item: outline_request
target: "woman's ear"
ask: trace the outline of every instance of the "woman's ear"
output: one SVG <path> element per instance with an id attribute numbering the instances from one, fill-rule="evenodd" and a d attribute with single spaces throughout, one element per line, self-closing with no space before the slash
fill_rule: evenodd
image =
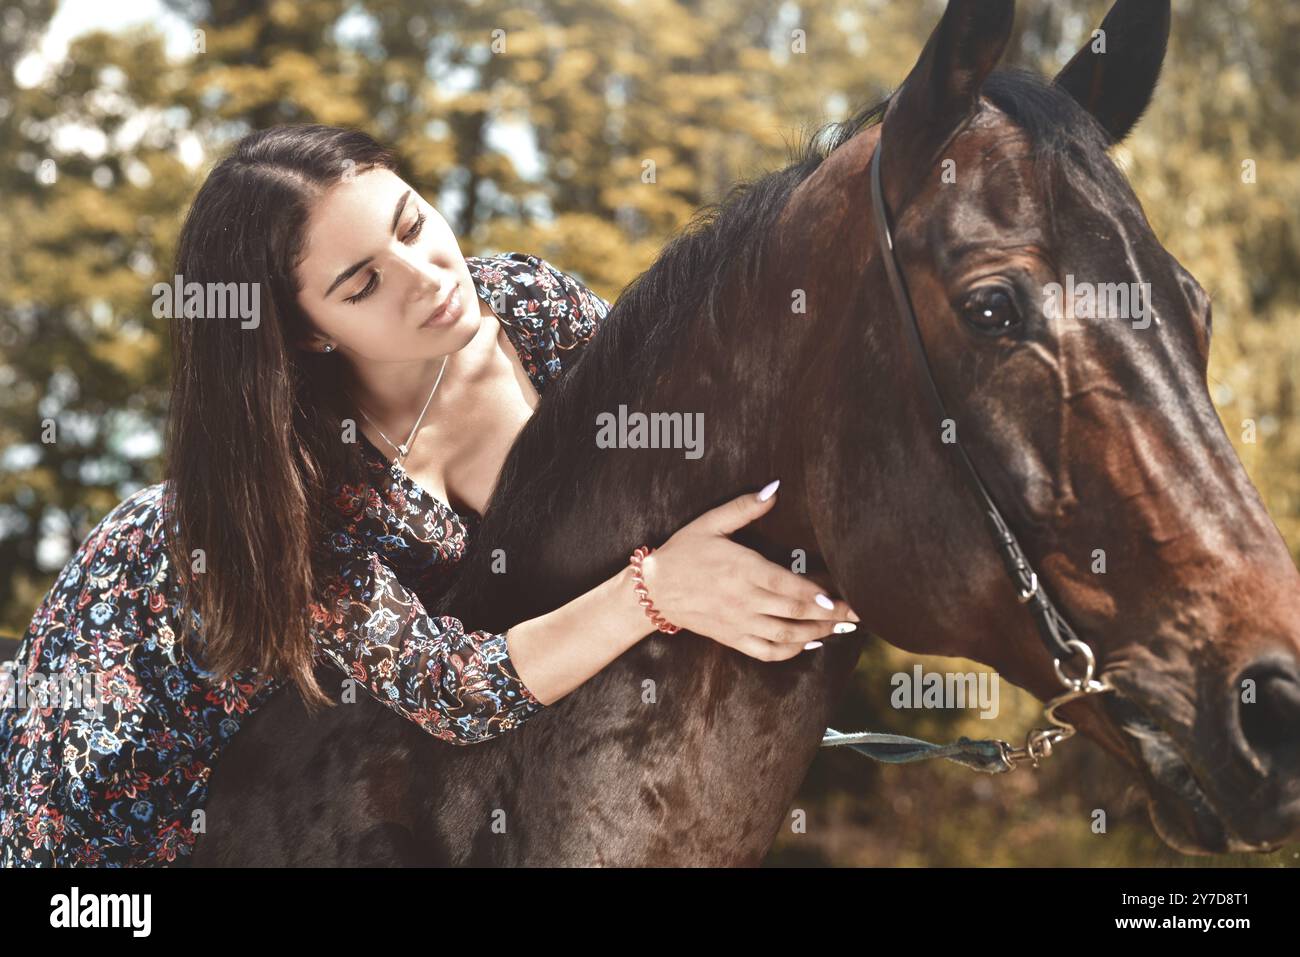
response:
<path id="1" fill-rule="evenodd" d="M 311 335 L 297 340 L 296 345 L 300 350 L 315 353 L 329 353 L 337 350 L 337 345 L 328 337 L 320 333 L 312 333 Z"/>

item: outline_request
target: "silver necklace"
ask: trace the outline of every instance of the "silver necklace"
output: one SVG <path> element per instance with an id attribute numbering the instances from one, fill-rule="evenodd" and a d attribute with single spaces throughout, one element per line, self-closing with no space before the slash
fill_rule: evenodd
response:
<path id="1" fill-rule="evenodd" d="M 383 439 L 398 453 L 399 459 L 403 459 L 408 455 L 410 447 L 441 380 L 447 363 L 449 359 L 449 355 L 444 358 L 442 366 L 432 389 L 420 414 L 417 418 L 405 442 L 399 445 L 392 442 L 375 421 L 369 416 L 349 391 L 348 395 L 353 400 L 362 415 L 376 430 Z"/>

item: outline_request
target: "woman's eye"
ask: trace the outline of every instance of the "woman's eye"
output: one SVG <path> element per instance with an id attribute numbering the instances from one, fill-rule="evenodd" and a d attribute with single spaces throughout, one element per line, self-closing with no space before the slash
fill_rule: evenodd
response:
<path id="1" fill-rule="evenodd" d="M 414 224 L 405 236 L 404 241 L 408 244 L 414 241 L 420 234 L 426 219 L 425 215 L 421 213 L 417 218 Z"/>
<path id="2" fill-rule="evenodd" d="M 421 213 L 403 238 L 403 242 L 409 245 L 419 236 L 426 221 L 427 217 Z M 376 283 L 376 275 L 372 272 L 370 280 L 364 288 L 357 294 L 344 300 L 350 303 L 356 303 L 366 298 L 373 293 Z"/>
<path id="3" fill-rule="evenodd" d="M 963 302 L 960 311 L 963 319 L 981 332 L 990 333 L 999 333 L 1009 330 L 1020 323 L 1021 316 L 1013 296 L 1009 290 L 1001 286 L 984 286 L 969 293 Z"/>
<path id="4" fill-rule="evenodd" d="M 364 299 L 373 293 L 376 283 L 376 274 L 372 272 L 370 279 L 362 290 L 352 297 L 348 297 L 345 301 L 352 303 L 356 303 Z"/>

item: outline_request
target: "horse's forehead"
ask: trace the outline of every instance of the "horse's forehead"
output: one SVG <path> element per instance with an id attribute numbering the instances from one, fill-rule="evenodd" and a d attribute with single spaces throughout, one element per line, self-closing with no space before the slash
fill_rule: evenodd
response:
<path id="1" fill-rule="evenodd" d="M 904 219 L 899 245 L 917 247 L 911 252 L 931 258 L 942 271 L 976 251 L 1032 247 L 1045 251 L 1050 244 L 1050 224 L 1043 193 L 1030 182 L 1029 166 L 1016 154 L 991 155 L 954 148 L 949 157 L 953 165 L 928 185 L 926 193 L 918 196 Z"/>
<path id="2" fill-rule="evenodd" d="M 964 130 L 948 145 L 923 200 L 916 205 L 923 208 L 926 220 L 925 241 L 932 246 L 968 247 L 972 242 L 993 245 L 1033 244 L 1045 249 L 1054 245 L 1064 224 L 1104 220 L 1107 243 L 1121 242 L 1145 245 L 1154 238 L 1129 191 L 1068 176 L 1042 174 L 1029 135 L 1008 116 L 990 105 L 978 111 Z"/>

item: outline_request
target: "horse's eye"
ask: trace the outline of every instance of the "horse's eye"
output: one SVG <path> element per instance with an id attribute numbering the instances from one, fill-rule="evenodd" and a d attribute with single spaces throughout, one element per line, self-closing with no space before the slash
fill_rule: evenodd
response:
<path id="1" fill-rule="evenodd" d="M 998 334 L 1009 330 L 1021 322 L 1021 315 L 1011 291 L 1003 286 L 997 285 L 986 285 L 969 292 L 961 304 L 960 312 L 964 320 L 983 333 Z"/>

